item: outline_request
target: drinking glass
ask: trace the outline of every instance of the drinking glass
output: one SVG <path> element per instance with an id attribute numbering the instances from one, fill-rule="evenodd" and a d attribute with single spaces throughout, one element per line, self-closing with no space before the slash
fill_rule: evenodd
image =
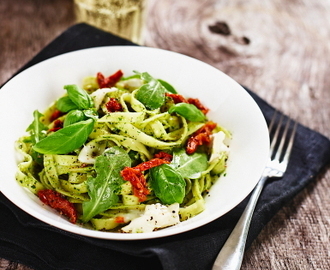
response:
<path id="1" fill-rule="evenodd" d="M 84 22 L 111 33 L 141 45 L 143 44 L 143 35 L 145 24 L 145 20 L 147 4 L 147 0 L 74 0 L 74 8 L 77 22 Z"/>

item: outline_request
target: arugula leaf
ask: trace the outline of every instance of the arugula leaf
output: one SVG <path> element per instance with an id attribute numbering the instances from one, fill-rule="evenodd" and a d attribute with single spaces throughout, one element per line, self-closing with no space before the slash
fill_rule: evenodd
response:
<path id="1" fill-rule="evenodd" d="M 137 90 L 136 94 L 136 98 L 149 109 L 153 110 L 159 108 L 164 104 L 165 100 L 165 94 L 166 90 L 160 82 L 156 79 L 151 76 L 146 72 L 140 74 L 141 78 L 142 79 L 146 81 L 147 83 L 143 85 Z"/>
<path id="2" fill-rule="evenodd" d="M 63 126 L 66 127 L 70 125 L 81 121 L 86 120 L 86 117 L 84 113 L 80 110 L 72 110 L 68 112 L 64 120 Z"/>
<path id="3" fill-rule="evenodd" d="M 174 105 L 170 107 L 171 108 L 167 111 L 170 113 L 176 113 L 182 116 L 188 120 L 190 121 L 197 122 L 205 121 L 206 117 L 195 105 L 186 103 L 178 103 Z"/>
<path id="4" fill-rule="evenodd" d="M 103 153 L 103 155 L 96 157 L 95 168 L 97 175 L 94 179 L 92 177 L 87 180 L 88 190 L 90 201 L 84 202 L 83 205 L 83 212 L 82 221 L 87 222 L 96 215 L 106 210 L 110 207 L 114 205 L 118 202 L 118 194 L 120 190 L 121 184 L 125 182 L 120 175 L 120 171 L 125 167 L 131 166 L 131 161 L 126 151 L 116 146 L 110 148 Z"/>
<path id="5" fill-rule="evenodd" d="M 43 132 L 49 129 L 48 128 L 48 127 L 41 122 L 40 119 L 43 115 L 39 111 L 35 110 L 33 113 L 33 121 L 26 130 L 26 131 L 30 133 L 31 137 L 31 140 L 34 145 L 36 143 L 46 136 L 46 132 Z"/>
<path id="6" fill-rule="evenodd" d="M 147 72 L 140 73 L 136 71 L 134 71 L 138 74 L 139 74 L 141 79 L 147 82 L 149 82 L 153 80 L 156 80 Z"/>
<path id="7" fill-rule="evenodd" d="M 90 119 L 72 124 L 57 131 L 53 133 L 36 143 L 33 147 L 34 150 L 40 153 L 45 154 L 66 154 L 80 147 L 84 144 L 87 139 L 89 135 L 93 130 L 94 126 L 94 120 Z"/>
<path id="8" fill-rule="evenodd" d="M 65 89 L 67 90 L 68 95 L 71 100 L 78 108 L 79 109 L 88 109 L 92 107 L 93 107 L 93 101 L 89 94 L 83 89 L 78 86 L 79 85 L 65 85 L 64 88 Z"/>
<path id="9" fill-rule="evenodd" d="M 194 154 L 188 155 L 185 150 L 186 149 L 176 149 L 173 153 L 173 158 L 170 164 L 169 165 L 175 169 L 178 172 L 185 178 L 196 179 L 200 177 L 202 172 L 206 170 L 208 166 L 208 159 L 206 153 L 202 153 L 196 152 Z"/>
<path id="10" fill-rule="evenodd" d="M 176 94 L 177 92 L 173 86 L 167 82 L 161 79 L 157 79 L 160 83 L 165 89 L 167 91 L 171 93 L 172 93 Z M 149 82 L 153 80 L 155 80 L 149 73 L 145 72 L 140 74 L 141 79 L 147 82 Z M 138 75 L 139 73 L 135 71 Z"/>
<path id="11" fill-rule="evenodd" d="M 151 178 L 150 183 L 151 188 L 153 189 L 156 196 L 165 204 L 182 203 L 185 196 L 185 187 L 186 183 L 183 177 L 170 166 L 167 164 L 163 164 L 161 165 L 150 169 L 150 174 Z"/>
<path id="12" fill-rule="evenodd" d="M 140 74 L 137 73 L 139 72 L 135 72 L 138 74 L 130 75 L 132 76 L 123 77 L 122 76 L 121 81 L 123 81 L 131 79 L 138 78 L 138 79 L 141 78 Z"/>
<path id="13" fill-rule="evenodd" d="M 78 109 L 78 106 L 73 102 L 69 96 L 64 96 L 60 98 L 59 98 L 56 103 L 56 107 L 59 111 L 64 112 L 68 112 L 72 110 Z"/>

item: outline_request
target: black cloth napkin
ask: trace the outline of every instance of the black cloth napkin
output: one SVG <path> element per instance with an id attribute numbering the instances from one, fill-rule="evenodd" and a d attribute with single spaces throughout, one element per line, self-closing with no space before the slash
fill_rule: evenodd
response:
<path id="1" fill-rule="evenodd" d="M 50 226 L 25 213 L 10 202 L 0 192 L 0 257 L 19 262 L 38 270 L 67 269 L 77 270 L 128 269 L 132 270 L 136 269 L 195 270 L 210 269 L 220 249 L 239 218 L 247 202 L 247 198 L 231 211 L 222 217 L 200 228 L 177 235 L 159 239 L 136 241 L 117 241 L 97 239 L 72 234 Z M 288 203 L 292 198 L 317 176 L 330 161 L 330 141 L 322 135 L 299 124 L 291 160 L 287 172 L 282 180 L 269 182 L 262 193 L 253 218 L 247 243 L 247 247 L 251 244 L 265 225 L 284 204 Z M 84 24 L 79 24 L 71 27 L 58 37 L 46 47 L 18 72 L 48 58 L 67 52 L 90 47 L 116 45 L 133 45 L 132 43 Z M 250 93 L 261 109 L 268 122 L 275 109 L 249 90 L 245 89 Z"/>

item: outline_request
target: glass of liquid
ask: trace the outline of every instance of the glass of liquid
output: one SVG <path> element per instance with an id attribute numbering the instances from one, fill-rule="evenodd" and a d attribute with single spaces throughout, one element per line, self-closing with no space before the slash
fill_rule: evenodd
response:
<path id="1" fill-rule="evenodd" d="M 77 22 L 84 22 L 111 33 L 141 45 L 143 44 L 143 32 L 145 25 L 145 20 L 147 4 L 147 0 L 74 0 L 75 12 Z"/>

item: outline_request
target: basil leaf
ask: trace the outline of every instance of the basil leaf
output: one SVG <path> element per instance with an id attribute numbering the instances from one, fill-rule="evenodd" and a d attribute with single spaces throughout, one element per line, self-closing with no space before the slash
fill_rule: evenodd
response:
<path id="1" fill-rule="evenodd" d="M 47 133 L 48 127 L 41 122 L 40 119 L 43 115 L 39 111 L 35 110 L 33 113 L 34 120 L 33 121 L 29 126 L 26 131 L 30 133 L 30 140 L 33 146 L 34 143 L 35 144 L 44 138 L 45 138 Z M 33 160 L 37 162 L 39 165 L 43 165 L 43 156 L 41 155 L 33 149 L 31 149 L 30 154 L 32 156 Z"/>
<path id="2" fill-rule="evenodd" d="M 178 93 L 174 87 L 172 85 L 165 81 L 160 79 L 158 79 L 158 80 L 167 91 L 171 93 L 176 94 Z"/>
<path id="3" fill-rule="evenodd" d="M 65 84 L 64 89 L 66 89 L 69 97 L 74 104 L 80 109 L 88 109 L 92 107 L 93 107 L 93 103 L 92 99 L 88 93 L 77 85 L 66 85 Z"/>
<path id="4" fill-rule="evenodd" d="M 118 202 L 118 194 L 120 190 L 121 184 L 125 182 L 120 175 L 120 171 L 125 167 L 131 166 L 131 162 L 129 157 L 125 150 L 124 150 L 116 146 L 110 148 L 103 153 L 103 155 L 97 157 L 95 164 L 95 171 L 97 172 L 97 176 L 93 179 L 92 177 L 87 180 L 88 192 L 90 199 L 89 201 L 83 203 L 83 212 L 82 221 L 87 222 L 96 215 L 106 210 L 110 207 L 114 205 Z"/>
<path id="5" fill-rule="evenodd" d="M 137 90 L 136 94 L 136 98 L 149 109 L 153 110 L 159 108 L 164 104 L 165 100 L 165 94 L 166 90 L 159 81 L 150 76 L 147 72 L 141 74 L 141 79 L 142 79 L 148 82 L 147 83 L 143 85 Z"/>
<path id="6" fill-rule="evenodd" d="M 86 117 L 84 113 L 80 110 L 73 110 L 69 112 L 68 112 L 65 118 L 65 119 L 63 124 L 65 128 L 66 127 L 70 125 L 81 121 L 86 120 Z"/>
<path id="7" fill-rule="evenodd" d="M 88 118 L 91 118 L 97 120 L 98 118 L 98 114 L 95 108 L 89 108 L 91 109 L 83 110 L 84 115 Z"/>
<path id="8" fill-rule="evenodd" d="M 165 204 L 182 203 L 185 196 L 185 187 L 186 183 L 182 176 L 177 172 L 173 168 L 167 164 L 163 164 L 159 166 L 150 169 L 150 174 L 151 178 L 150 185 L 154 192 L 157 197 Z"/>
<path id="9" fill-rule="evenodd" d="M 181 177 L 192 179 L 196 179 L 200 177 L 201 176 L 201 172 L 205 171 L 208 167 L 208 160 L 207 155 L 206 153 L 202 153 L 196 152 L 190 155 L 186 153 L 185 149 L 176 149 L 173 153 L 173 158 L 170 164 L 168 164 L 183 176 Z"/>
<path id="10" fill-rule="evenodd" d="M 43 124 L 40 120 L 40 118 L 44 115 L 39 112 L 40 111 L 35 110 L 33 113 L 33 121 L 26 130 L 26 131 L 30 133 L 32 143 L 36 143 L 46 136 L 46 132 L 44 131 L 48 130 L 48 127 Z"/>
<path id="11" fill-rule="evenodd" d="M 72 110 L 78 109 L 78 106 L 71 100 L 69 96 L 64 96 L 59 99 L 58 99 L 56 103 L 56 107 L 59 111 L 64 112 L 68 112 Z"/>
<path id="12" fill-rule="evenodd" d="M 167 111 L 170 113 L 176 113 L 182 116 L 188 120 L 190 121 L 197 122 L 205 121 L 206 117 L 195 105 L 186 103 L 178 103 L 174 105 L 170 107 L 171 108 Z"/>
<path id="13" fill-rule="evenodd" d="M 38 152 L 44 154 L 66 154 L 80 147 L 84 144 L 87 139 L 89 135 L 93 130 L 94 126 L 94 121 L 91 119 L 87 119 L 89 120 L 79 122 L 68 126 L 61 129 L 53 133 L 41 140 L 33 146 L 33 149 Z"/>

